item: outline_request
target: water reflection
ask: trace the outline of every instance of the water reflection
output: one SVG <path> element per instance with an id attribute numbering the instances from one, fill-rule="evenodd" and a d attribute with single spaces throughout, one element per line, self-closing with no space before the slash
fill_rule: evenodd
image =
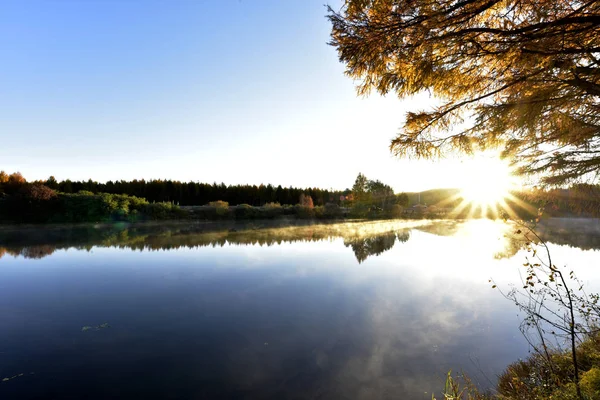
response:
<path id="1" fill-rule="evenodd" d="M 492 387 L 494 378 L 507 364 L 527 355 L 527 348 L 518 331 L 514 307 L 490 288 L 488 277 L 499 278 L 522 262 L 492 256 L 497 253 L 518 251 L 520 243 L 510 236 L 511 226 L 488 221 L 421 221 L 287 226 L 266 223 L 236 224 L 151 225 L 0 230 L 0 303 L 0 378 L 35 372 L 0 385 L 0 398 L 39 399 L 223 398 L 302 399 L 372 398 L 431 399 L 432 390 L 439 395 L 448 369 L 468 372 L 482 387 Z M 546 227 L 546 236 L 556 240 L 575 240 L 554 225 Z M 578 250 L 580 265 L 594 265 L 597 255 Z M 107 323 L 111 328 L 82 332 L 82 327 Z M 595 232 L 593 222 L 584 230 L 588 234 Z M 74 248 L 82 251 L 59 251 Z"/>
<path id="2" fill-rule="evenodd" d="M 410 238 L 410 231 L 414 229 L 439 236 L 452 236 L 466 229 L 476 229 L 483 245 L 488 245 L 493 237 L 503 236 L 502 243 L 496 244 L 495 253 L 497 258 L 510 258 L 525 247 L 527 240 L 521 235 L 514 235 L 517 225 L 485 220 L 464 222 L 466 221 L 444 221 L 380 222 L 321 224 L 316 225 L 304 223 L 290 225 L 270 221 L 246 224 L 189 224 L 84 226 L 28 229 L 5 228 L 0 230 L 0 258 L 7 254 L 32 259 L 41 259 L 59 250 L 73 248 L 81 250 L 90 250 L 95 247 L 119 248 L 145 251 L 232 245 L 250 245 L 271 246 L 283 243 L 330 241 L 339 238 L 343 239 L 344 245 L 353 251 L 359 264 L 372 256 L 377 256 L 393 248 L 396 243 L 406 243 Z M 547 219 L 535 226 L 536 231 L 545 242 L 585 249 L 600 249 L 600 219 Z"/>
<path id="3" fill-rule="evenodd" d="M 367 237 L 348 239 L 344 240 L 344 245 L 352 249 L 358 262 L 361 263 L 365 261 L 369 256 L 377 256 L 393 248 L 397 238 L 399 242 L 404 243 L 408 241 L 410 237 L 410 231 L 395 232 L 390 232 L 382 233 L 372 237 Z"/>
<path id="4" fill-rule="evenodd" d="M 403 243 L 409 240 L 411 228 L 430 224 L 431 221 L 405 223 L 393 222 L 375 222 L 355 224 L 351 223 L 314 225 L 304 224 L 281 226 L 269 222 L 246 224 L 190 224 L 186 225 L 88 226 L 53 228 L 26 230 L 6 229 L 0 231 L 0 258 L 5 254 L 32 259 L 40 259 L 50 255 L 59 250 L 71 248 L 82 250 L 90 250 L 94 247 L 122 248 L 146 251 L 186 248 L 190 249 L 209 246 L 215 247 L 229 245 L 250 245 L 271 246 L 283 243 L 329 241 L 339 238 L 343 239 L 345 246 L 351 248 L 360 264 L 369 257 L 379 255 L 393 247 L 397 241 Z"/>

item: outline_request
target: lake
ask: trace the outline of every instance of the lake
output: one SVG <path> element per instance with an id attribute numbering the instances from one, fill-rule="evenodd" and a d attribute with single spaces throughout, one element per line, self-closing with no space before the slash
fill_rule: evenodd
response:
<path id="1" fill-rule="evenodd" d="M 521 318 L 516 307 L 491 287 L 490 278 L 502 289 L 519 281 L 527 251 L 512 235 L 514 225 L 486 220 L 460 221 L 418 221 L 285 225 L 281 222 L 162 224 L 0 229 L 0 399 L 430 399 L 433 392 L 440 398 L 447 372 L 465 371 L 481 388 L 493 388 L 497 376 L 508 364 L 528 355 L 528 345 L 519 330 Z M 600 225 L 596 220 L 551 220 L 540 229 L 556 264 L 573 267 L 590 291 L 599 291 Z"/>

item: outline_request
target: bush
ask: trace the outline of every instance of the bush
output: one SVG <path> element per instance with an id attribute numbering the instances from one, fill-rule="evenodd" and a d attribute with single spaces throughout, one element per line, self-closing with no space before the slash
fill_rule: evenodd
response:
<path id="1" fill-rule="evenodd" d="M 352 208 L 350 211 L 350 216 L 354 218 L 363 218 L 367 217 L 369 210 L 368 206 L 362 203 L 356 203 Z"/>
<path id="2" fill-rule="evenodd" d="M 217 208 L 227 208 L 229 207 L 229 203 L 224 201 L 219 200 L 217 201 L 213 201 L 208 204 L 209 206 Z"/>
<path id="3" fill-rule="evenodd" d="M 220 217 L 225 217 L 229 215 L 229 203 L 224 201 L 218 200 L 219 201 L 214 201 L 209 203 L 209 207 L 214 207 L 216 212 L 216 215 Z"/>
<path id="4" fill-rule="evenodd" d="M 132 212 L 133 216 L 130 216 L 130 220 L 133 218 L 137 219 L 146 217 L 147 219 L 154 220 L 177 219 L 181 218 L 187 215 L 186 213 L 177 206 L 170 203 L 149 203 L 144 205 L 142 209 L 140 210 L 142 215 L 138 215 L 138 210 L 135 210 Z"/>
<path id="5" fill-rule="evenodd" d="M 573 380 L 573 366 L 570 351 L 552 350 L 550 354 L 550 362 L 536 352 L 524 360 L 511 364 L 499 377 L 497 388 L 502 399 L 511 400 L 525 400 L 554 399 L 558 400 L 577 399 L 576 386 Z M 579 384 L 586 399 L 600 399 L 600 333 L 590 333 L 577 347 L 578 366 L 580 367 L 580 375 Z"/>
<path id="6" fill-rule="evenodd" d="M 393 204 L 389 208 L 385 210 L 387 215 L 391 218 L 398 218 L 402 217 L 403 213 L 403 208 L 401 205 L 397 204 Z"/>
<path id="7" fill-rule="evenodd" d="M 53 199 L 57 197 L 57 195 L 55 191 L 43 185 L 35 184 L 27 184 L 19 189 L 19 196 L 26 200 L 31 201 L 45 201 Z"/>
<path id="8" fill-rule="evenodd" d="M 327 203 L 324 208 L 324 217 L 332 219 L 337 218 L 341 218 L 343 215 L 343 213 L 340 206 L 334 203 Z"/>
<path id="9" fill-rule="evenodd" d="M 96 194 L 86 191 L 82 191 L 75 194 L 57 193 L 43 185 L 29 185 L 21 189 L 18 194 L 3 199 L 0 203 L 0 218 L 13 222 L 43 222 L 66 223 L 118 221 L 135 221 L 145 219 L 171 219 L 182 218 L 187 214 L 178 207 L 169 203 L 161 203 L 149 204 L 146 199 L 125 195 L 117 195 L 104 193 Z"/>
<path id="10" fill-rule="evenodd" d="M 266 203 L 263 207 L 267 209 L 280 209 L 282 208 L 280 204 L 281 203 L 271 202 L 270 203 Z"/>
<path id="11" fill-rule="evenodd" d="M 294 211 L 298 218 L 307 219 L 313 218 L 315 216 L 313 208 L 300 205 L 296 205 L 295 207 L 294 205 Z"/>
<path id="12" fill-rule="evenodd" d="M 237 206 L 234 209 L 234 215 L 236 219 L 250 219 L 257 218 L 258 214 L 257 209 L 247 204 L 242 204 Z"/>
<path id="13" fill-rule="evenodd" d="M 325 218 L 325 208 L 322 206 L 316 206 L 318 207 L 314 207 L 313 211 L 314 215 L 314 217 L 318 219 L 322 219 Z"/>
<path id="14" fill-rule="evenodd" d="M 283 209 L 279 203 L 275 203 L 271 202 L 273 203 L 268 203 L 263 206 L 262 208 L 263 212 L 263 216 L 266 218 L 276 218 L 280 216 L 284 213 Z"/>
<path id="15" fill-rule="evenodd" d="M 588 397 L 592 399 L 596 399 L 600 398 L 600 369 L 596 367 L 592 367 L 589 371 L 583 373 L 580 381 L 581 387 L 583 391 Z"/>
<path id="16" fill-rule="evenodd" d="M 51 189 L 39 184 L 23 184 L 16 193 L 10 196 L 3 197 L 0 203 L 0 219 L 11 222 L 26 222 L 31 223 L 46 222 L 56 211 L 58 207 L 57 194 Z"/>

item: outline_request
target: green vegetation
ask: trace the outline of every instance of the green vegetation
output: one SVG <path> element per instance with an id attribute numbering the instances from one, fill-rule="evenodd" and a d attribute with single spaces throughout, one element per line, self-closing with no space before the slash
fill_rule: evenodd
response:
<path id="1" fill-rule="evenodd" d="M 444 400 L 574 400 L 582 399 L 589 400 L 600 400 L 600 332 L 587 334 L 577 347 L 578 363 L 580 375 L 577 385 L 573 382 L 573 365 L 570 350 L 565 351 L 553 350 L 548 352 L 548 358 L 537 353 L 532 354 L 524 360 L 518 361 L 508 366 L 504 372 L 499 376 L 497 386 L 493 394 L 480 392 L 474 384 L 464 377 L 453 378 L 449 373 L 443 395 Z M 576 389 L 580 387 L 580 396 Z"/>
<path id="2" fill-rule="evenodd" d="M 95 194 L 88 192 L 82 192 L 75 194 L 57 193 L 43 186 L 31 185 L 26 184 L 23 189 L 11 196 L 6 196 L 0 200 L 0 221 L 11 223 L 68 223 L 91 222 L 127 221 L 173 219 L 181 218 L 184 214 L 180 208 L 169 203 L 150 203 L 146 200 L 132 196 L 101 193 Z M 44 196 L 37 196 L 40 192 Z"/>
<path id="3" fill-rule="evenodd" d="M 402 212 L 401 204 L 408 204 L 406 195 L 394 196 L 392 188 L 377 181 L 365 181 L 366 198 L 355 202 L 350 191 L 345 191 L 346 195 L 332 196 L 334 192 L 310 189 L 305 192 L 289 189 L 284 190 L 274 189 L 270 186 L 260 185 L 258 201 L 260 205 L 252 205 L 244 203 L 231 205 L 227 200 L 211 198 L 205 205 L 180 206 L 173 202 L 151 202 L 145 198 L 129 194 L 96 192 L 87 189 L 110 188 L 109 183 L 103 185 L 90 181 L 84 184 L 67 181 L 59 183 L 52 177 L 44 182 L 27 182 L 20 173 L 7 174 L 0 171 L 0 223 L 67 223 L 90 222 L 134 221 L 178 219 L 213 220 L 238 219 L 271 219 L 283 217 L 305 219 L 337 219 L 346 217 L 363 218 L 396 218 L 401 216 Z M 237 193 L 236 198 L 241 198 L 252 193 L 256 187 L 248 187 L 241 191 L 239 187 L 223 187 L 213 192 L 231 197 L 232 193 Z M 140 185 L 139 181 L 129 182 L 121 182 L 121 186 L 117 191 L 127 187 L 131 193 L 137 191 L 132 189 Z M 272 201 L 263 202 L 262 198 L 276 198 L 280 195 L 289 200 L 288 204 Z M 317 207 L 310 193 L 314 193 L 318 196 Z M 296 200 L 289 198 L 289 193 L 298 193 Z M 172 187 L 169 181 L 164 183 L 163 189 Z M 72 194 L 75 187 L 84 189 Z M 343 206 L 353 205 L 352 212 Z M 177 182 L 178 193 L 183 193 L 180 186 Z M 323 202 L 324 196 L 328 197 L 331 201 Z"/>
<path id="4" fill-rule="evenodd" d="M 395 196 L 393 189 L 389 186 L 377 180 L 368 180 L 365 175 L 359 173 L 352 188 L 352 191 L 347 202 L 351 205 L 350 215 L 355 218 L 369 218 L 373 219 L 380 218 L 397 218 L 402 216 L 404 207 L 408 206 L 409 200 L 407 195 L 403 193 Z"/>
<path id="5" fill-rule="evenodd" d="M 537 353 L 533 354 L 524 360 L 511 364 L 499 378 L 497 389 L 501 398 L 525 400 L 550 399 L 563 400 L 578 399 L 577 386 L 573 381 L 573 365 L 570 351 L 556 351 L 549 351 L 549 360 Z M 579 371 L 579 378 L 577 382 L 580 387 L 583 398 L 593 400 L 600 399 L 600 334 L 596 332 L 586 335 L 585 339 L 576 347 Z"/>
<path id="6" fill-rule="evenodd" d="M 315 206 L 323 206 L 328 203 L 334 203 L 340 205 L 340 196 L 349 192 L 314 188 L 299 188 L 268 185 L 228 185 L 214 183 L 184 182 L 168 180 L 155 180 L 109 181 L 105 183 L 100 183 L 92 180 L 84 181 L 74 181 L 68 180 L 58 181 L 51 175 L 47 180 L 37 181 L 32 183 L 45 186 L 57 192 L 69 194 L 84 191 L 95 193 L 123 194 L 143 198 L 155 203 L 168 202 L 178 205 L 185 206 L 204 205 L 214 201 L 221 200 L 231 205 L 248 204 L 254 206 L 262 206 L 267 203 L 296 204 L 303 193 L 311 197 Z M 10 193 L 26 180 L 18 172 L 10 175 L 0 171 L 0 193 Z"/>

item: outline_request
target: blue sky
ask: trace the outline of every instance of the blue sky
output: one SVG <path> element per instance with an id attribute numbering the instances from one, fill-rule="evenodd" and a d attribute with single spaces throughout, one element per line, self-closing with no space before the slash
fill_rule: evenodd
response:
<path id="1" fill-rule="evenodd" d="M 0 125 L 0 170 L 21 171 L 29 180 L 45 178 L 105 180 L 167 178 L 188 181 L 312 186 L 341 189 L 351 186 L 358 172 L 392 185 L 397 191 L 457 186 L 468 167 L 457 159 L 439 163 L 398 160 L 389 155 L 388 146 L 401 125 L 407 109 L 428 107 L 428 96 L 406 101 L 374 95 L 358 99 L 351 79 L 345 77 L 334 48 L 327 45 L 330 29 L 323 0 L 177 0 L 171 1 L 129 0 L 80 1 L 72 0 L 4 1 L 0 15 Z"/>

